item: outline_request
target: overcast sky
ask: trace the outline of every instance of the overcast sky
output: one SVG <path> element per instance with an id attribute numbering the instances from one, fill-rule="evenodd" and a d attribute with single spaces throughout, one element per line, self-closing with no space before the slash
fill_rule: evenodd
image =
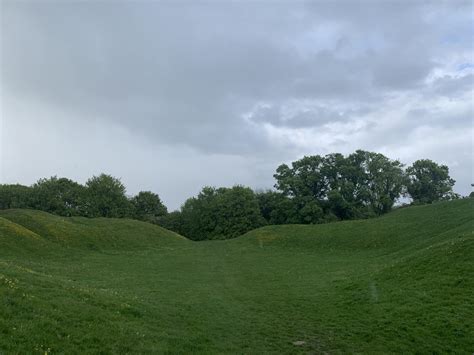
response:
<path id="1" fill-rule="evenodd" d="M 104 172 L 121 178 L 130 195 L 144 189 L 157 192 L 170 209 L 178 208 L 186 198 L 196 194 L 204 185 L 223 186 L 242 184 L 255 188 L 273 187 L 273 172 L 279 164 L 313 154 L 350 153 L 359 148 L 379 152 L 408 164 L 419 158 L 428 158 L 447 165 L 456 181 L 455 191 L 468 195 L 473 177 L 473 138 L 474 18 L 472 1 L 279 1 L 139 1 L 20 1 L 0 0 L 1 20 L 1 108 L 0 183 L 31 184 L 41 177 L 64 176 L 83 183 L 91 176 Z"/>

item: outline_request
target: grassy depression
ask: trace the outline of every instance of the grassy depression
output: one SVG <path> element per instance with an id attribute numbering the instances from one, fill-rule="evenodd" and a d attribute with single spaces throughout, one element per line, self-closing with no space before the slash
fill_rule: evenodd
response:
<path id="1" fill-rule="evenodd" d="M 157 226 L 130 220 L 106 219 L 64 218 L 37 211 L 9 210 L 0 212 L 0 353 L 177 353 L 340 353 L 385 352 L 430 353 L 452 352 L 471 354 L 474 349 L 474 273 L 473 198 L 458 201 L 400 209 L 377 219 L 317 225 L 292 225 L 264 227 L 233 240 L 193 242 Z"/>

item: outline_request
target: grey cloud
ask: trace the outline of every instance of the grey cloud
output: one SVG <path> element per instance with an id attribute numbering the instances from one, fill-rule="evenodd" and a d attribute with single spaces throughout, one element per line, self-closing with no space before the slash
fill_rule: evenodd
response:
<path id="1" fill-rule="evenodd" d="M 470 73 L 468 74 L 456 77 L 451 75 L 446 75 L 435 80 L 431 87 L 430 94 L 437 94 L 442 96 L 453 97 L 457 97 L 459 94 L 471 91 L 472 92 L 474 88 L 474 74 Z"/>
<path id="2" fill-rule="evenodd" d="M 263 4 L 231 4 L 203 3 L 190 6 L 184 4 L 160 3 L 85 3 L 63 4 L 53 3 L 19 4 L 7 2 L 5 6 L 8 16 L 5 21 L 4 50 L 2 70 L 6 86 L 21 93 L 28 93 L 75 111 L 83 111 L 84 118 L 99 116 L 129 124 L 132 115 L 135 127 L 143 125 L 146 132 L 161 139 L 168 137 L 179 138 L 183 124 L 196 129 L 206 122 L 219 125 L 221 120 L 239 125 L 239 114 L 249 105 L 260 99 L 278 99 L 293 96 L 304 98 L 344 96 L 359 98 L 374 95 L 373 84 L 401 87 L 423 77 L 431 69 L 427 60 L 419 62 L 425 53 L 393 55 L 404 43 L 392 43 L 395 48 L 389 53 L 367 53 L 358 58 L 346 60 L 337 57 L 335 52 L 317 51 L 318 43 L 304 43 L 315 54 L 303 58 L 292 50 L 292 42 L 319 23 L 324 23 L 327 9 L 333 6 L 323 3 L 315 17 L 304 12 L 307 6 L 303 3 L 292 6 L 281 4 L 272 11 Z M 348 4 L 342 2 L 331 14 L 343 24 L 340 36 L 350 42 L 345 33 L 350 30 L 359 31 L 362 38 L 371 29 L 365 27 L 367 16 L 364 11 L 343 11 Z M 411 19 L 417 15 L 404 6 L 391 4 L 390 11 L 397 10 Z M 362 18 L 355 24 L 340 15 L 353 12 Z M 385 16 L 376 25 L 391 32 Z M 150 122 L 159 122 L 163 130 L 150 130 Z M 192 136 L 184 135 L 186 141 L 199 146 L 199 140 L 193 141 Z M 228 106 L 225 115 L 217 106 Z M 294 20 L 298 13 L 302 13 L 299 24 Z M 384 6 L 374 12 L 387 11 Z M 372 75 L 375 83 L 369 82 Z"/>
<path id="3" fill-rule="evenodd" d="M 330 101 L 323 104 L 311 101 L 299 102 L 290 101 L 280 105 L 276 104 L 263 104 L 256 107 L 251 113 L 249 119 L 256 123 L 268 123 L 277 127 L 300 128 L 313 128 L 322 126 L 328 123 L 345 122 L 369 113 L 374 109 L 368 106 L 356 107 L 345 107 L 348 103 Z"/>

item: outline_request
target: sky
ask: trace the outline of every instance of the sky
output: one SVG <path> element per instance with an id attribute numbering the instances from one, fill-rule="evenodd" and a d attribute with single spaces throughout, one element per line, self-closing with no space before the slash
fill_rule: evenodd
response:
<path id="1" fill-rule="evenodd" d="M 430 159 L 448 166 L 452 177 L 456 180 L 455 191 L 464 195 L 470 194 L 474 169 L 473 148 L 474 126 L 474 1 L 374 1 L 107 1 L 24 1 L 0 0 L 0 183 L 31 184 L 43 177 L 67 177 L 82 183 L 92 176 L 104 172 L 120 178 L 130 195 L 146 189 L 158 193 L 170 210 L 176 209 L 189 197 L 197 194 L 203 186 L 229 186 L 241 184 L 257 189 L 271 188 L 274 183 L 273 174 L 278 166 L 309 155 L 338 152 L 348 154 L 358 149 L 379 152 L 408 165 L 418 159 Z"/>

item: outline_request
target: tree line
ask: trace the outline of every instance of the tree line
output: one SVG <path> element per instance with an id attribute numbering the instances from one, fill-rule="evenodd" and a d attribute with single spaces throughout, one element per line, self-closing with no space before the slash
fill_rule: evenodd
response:
<path id="1" fill-rule="evenodd" d="M 389 212 L 401 196 L 410 197 L 413 204 L 423 204 L 460 197 L 451 190 L 455 182 L 449 175 L 448 167 L 426 159 L 416 161 L 407 168 L 397 160 L 392 160 L 379 153 L 358 150 L 346 156 L 338 153 L 324 155 L 306 156 L 288 165 L 282 164 L 276 169 L 274 190 L 258 191 L 239 185 L 228 188 L 204 187 L 199 194 L 186 200 L 179 210 L 169 213 L 158 195 L 150 191 L 141 191 L 135 196 L 129 197 L 120 179 L 104 174 L 92 177 L 83 185 L 66 178 L 53 177 L 40 180 L 31 186 L 15 185 L 0 185 L 0 209 L 15 208 L 32 208 L 64 216 L 131 218 L 157 224 L 181 234 L 193 240 L 220 239 L 233 238 L 255 228 L 269 224 L 314 224 L 334 221 L 375 217 Z"/>
<path id="2" fill-rule="evenodd" d="M 41 179 L 31 186 L 16 185 L 0 185 L 0 209 L 19 208 L 35 209 L 67 217 L 75 216 L 117 218 L 131 218 L 156 223 L 158 218 L 167 214 L 167 209 L 157 194 L 149 191 L 143 191 L 132 197 L 127 197 L 125 187 L 120 179 L 104 174 L 90 178 L 84 186 L 70 179 L 55 177 Z"/>

